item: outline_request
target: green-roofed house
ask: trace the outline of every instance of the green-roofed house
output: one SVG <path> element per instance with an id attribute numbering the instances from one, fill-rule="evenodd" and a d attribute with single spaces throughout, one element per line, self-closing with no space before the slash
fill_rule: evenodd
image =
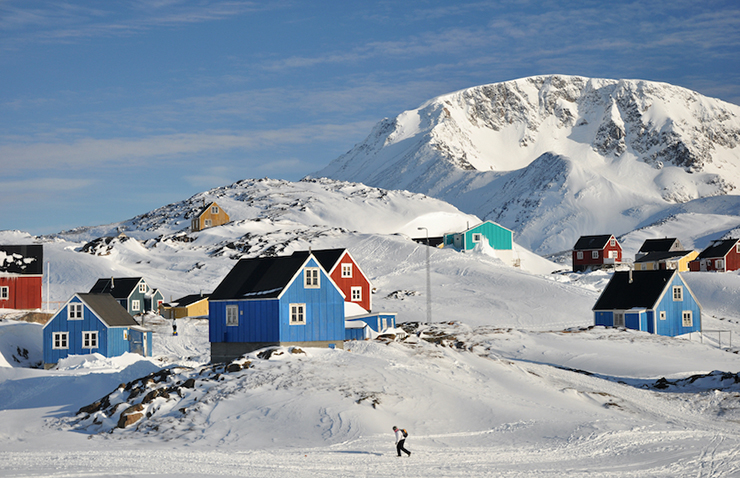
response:
<path id="1" fill-rule="evenodd" d="M 77 293 L 47 322 L 43 329 L 43 355 L 45 368 L 51 368 L 61 360 L 71 355 L 84 355 L 97 353 L 107 357 L 118 356 L 128 352 L 152 357 L 152 332 L 139 326 L 130 314 L 109 293 Z"/>

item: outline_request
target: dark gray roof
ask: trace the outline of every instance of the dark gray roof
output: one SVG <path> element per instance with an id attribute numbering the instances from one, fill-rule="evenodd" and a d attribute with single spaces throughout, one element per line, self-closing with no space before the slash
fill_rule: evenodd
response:
<path id="1" fill-rule="evenodd" d="M 652 308 L 656 303 L 676 272 L 672 270 L 654 270 L 652 271 L 632 271 L 632 282 L 630 282 L 630 271 L 619 271 L 614 274 L 594 306 L 592 310 L 626 310 L 637 307 L 644 308 Z"/>
<path id="2" fill-rule="evenodd" d="M 43 245 L 0 245 L 0 272 L 28 275 L 38 275 L 43 274 Z"/>
<path id="3" fill-rule="evenodd" d="M 710 246 L 705 249 L 698 255 L 697 259 L 716 258 L 723 258 L 735 245 L 738 241 L 738 239 L 728 239 L 724 240 L 714 241 Z"/>
<path id="4" fill-rule="evenodd" d="M 133 291 L 138 285 L 142 278 L 143 277 L 127 277 L 123 278 L 115 277 L 113 278 L 104 278 L 98 279 L 94 286 L 90 289 L 89 293 L 107 293 L 118 299 L 127 299 Z"/>
<path id="5" fill-rule="evenodd" d="M 185 307 L 193 304 L 198 302 L 202 300 L 207 300 L 210 294 L 191 294 L 177 299 L 166 305 L 173 307 Z"/>
<path id="6" fill-rule="evenodd" d="M 77 295 L 104 323 L 110 327 L 133 326 L 139 325 L 128 312 L 110 294 L 104 293 L 100 294 L 86 293 L 78 293 Z"/>
<path id="7" fill-rule="evenodd" d="M 681 247 L 680 241 L 676 238 L 661 238 L 657 239 L 646 239 L 638 252 L 648 253 L 653 252 L 665 252 L 669 251 L 674 250 L 678 247 Z"/>
<path id="8" fill-rule="evenodd" d="M 613 237 L 610 233 L 605 235 L 601 235 L 581 236 L 575 245 L 573 249 L 576 250 L 588 250 L 603 249 L 607 244 L 610 238 Z"/>
<path id="9" fill-rule="evenodd" d="M 277 298 L 305 262 L 307 258 L 298 253 L 290 256 L 267 257 L 263 258 L 242 259 L 238 262 L 221 282 L 210 296 L 210 300 L 223 300 L 252 298 L 256 299 Z"/>
<path id="10" fill-rule="evenodd" d="M 645 255 L 634 261 L 636 263 L 647 262 L 651 262 L 670 259 L 676 259 L 681 258 L 694 251 L 659 251 L 657 252 L 650 252 Z"/>
<path id="11" fill-rule="evenodd" d="M 338 248 L 336 249 L 329 249 L 305 251 L 295 251 L 292 256 L 301 257 L 304 261 L 309 258 L 309 254 L 313 254 L 314 256 L 327 273 L 331 271 L 340 259 L 346 250 L 343 248 Z"/>

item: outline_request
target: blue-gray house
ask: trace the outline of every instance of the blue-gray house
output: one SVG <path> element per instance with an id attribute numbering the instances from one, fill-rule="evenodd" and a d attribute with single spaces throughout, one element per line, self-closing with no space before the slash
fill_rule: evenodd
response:
<path id="1" fill-rule="evenodd" d="M 675 270 L 654 270 L 650 271 L 616 271 L 593 308 L 595 325 L 615 327 L 624 327 L 665 336 L 677 336 L 701 330 L 701 306 L 679 272 Z"/>
<path id="2" fill-rule="evenodd" d="M 147 312 L 157 312 L 160 306 L 164 301 L 164 296 L 158 289 L 154 289 L 148 285 L 145 279 L 141 277 L 113 277 L 98 279 L 88 293 L 106 293 L 112 296 L 128 311 L 130 315 L 135 316 Z"/>
<path id="3" fill-rule="evenodd" d="M 313 254 L 245 259 L 240 260 L 212 293 L 209 300 L 209 338 L 211 345 L 211 362 L 228 361 L 255 350 L 270 346 L 291 346 L 342 348 L 345 335 L 344 295 L 327 273 Z"/>
<path id="4" fill-rule="evenodd" d="M 108 294 L 77 293 L 47 322 L 43 329 L 43 356 L 45 369 L 51 368 L 62 359 L 72 355 L 82 355 L 96 353 L 109 357 L 121 355 L 127 352 L 136 353 L 145 356 L 152 356 L 152 332 L 142 328 L 113 297 Z"/>

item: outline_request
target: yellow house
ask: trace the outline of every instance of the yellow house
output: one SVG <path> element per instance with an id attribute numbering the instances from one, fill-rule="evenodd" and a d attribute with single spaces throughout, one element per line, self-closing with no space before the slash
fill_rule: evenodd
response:
<path id="1" fill-rule="evenodd" d="M 217 204 L 215 202 L 211 202 L 200 210 L 196 216 L 191 219 L 191 229 L 193 233 L 207 228 L 224 224 L 230 221 L 228 214 Z"/>
<path id="2" fill-rule="evenodd" d="M 635 260 L 634 265 L 634 270 L 638 271 L 643 270 L 658 270 L 662 269 L 675 270 L 682 272 L 690 271 L 688 263 L 698 257 L 699 251 L 691 251 L 677 251 L 651 252 L 644 255 Z"/>
<path id="3" fill-rule="evenodd" d="M 177 319 L 187 317 L 195 317 L 208 316 L 209 310 L 208 295 L 204 294 L 195 294 L 185 296 L 174 301 L 160 305 L 160 315 L 167 319 Z"/>

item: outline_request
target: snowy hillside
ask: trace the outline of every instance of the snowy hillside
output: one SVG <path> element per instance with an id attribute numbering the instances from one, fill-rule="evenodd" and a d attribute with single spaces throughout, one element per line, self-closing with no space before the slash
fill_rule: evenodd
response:
<path id="1" fill-rule="evenodd" d="M 672 205 L 724 194 L 737 194 L 740 180 L 740 107 L 675 86 L 639 80 L 608 80 L 556 75 L 535 77 L 476 87 L 445 95 L 377 124 L 366 140 L 312 176 L 357 181 L 377 187 L 415 191 L 443 199 L 480 218 L 493 220 L 515 231 L 519 244 L 540 253 L 554 253 L 571 248 L 581 234 L 625 234 Z M 735 203 L 730 214 L 740 215 L 740 207 Z"/>
<path id="2" fill-rule="evenodd" d="M 740 332 L 740 274 L 693 273 L 684 275 L 703 307 L 704 337 L 665 338 L 632 331 L 592 328 L 592 308 L 610 273 L 551 273 L 560 267 L 519 247 L 522 268 L 507 266 L 490 251 L 460 252 L 423 246 L 408 239 L 427 226 L 433 235 L 478 221 L 446 203 L 422 195 L 330 180 L 289 182 L 264 179 L 241 181 L 119 223 L 35 238 L 19 231 L 0 231 L 1 243 L 42 243 L 50 267 L 51 301 L 64 301 L 74 292 L 88 290 L 98 277 L 140 275 L 169 297 L 213 289 L 240 257 L 290 253 L 296 249 L 347 247 L 374 284 L 373 309 L 397 313 L 404 330 L 378 341 L 348 343 L 345 350 L 282 349 L 268 357 L 255 353 L 226 366 L 209 365 L 208 321 L 195 318 L 181 319 L 175 337 L 167 320 L 149 315 L 145 324 L 155 329 L 152 359 L 129 354 L 111 360 L 95 354 L 68 358 L 52 370 L 31 369 L 41 361 L 41 325 L 0 319 L 0 476 L 270 476 L 419 476 L 731 476 L 740 470 L 740 440 L 737 435 L 740 357 L 736 343 L 729 347 L 727 331 Z M 682 222 L 692 217 L 692 230 L 685 243 L 733 231 L 731 195 L 676 206 L 625 237 L 628 251 L 644 237 L 660 237 L 679 230 Z M 189 219 L 206 201 L 215 200 L 231 215 L 231 223 L 195 233 L 188 232 Z M 409 429 L 412 458 L 396 459 L 391 430 L 393 424 Z M 426 326 L 425 252 L 430 251 L 433 325 Z"/>

